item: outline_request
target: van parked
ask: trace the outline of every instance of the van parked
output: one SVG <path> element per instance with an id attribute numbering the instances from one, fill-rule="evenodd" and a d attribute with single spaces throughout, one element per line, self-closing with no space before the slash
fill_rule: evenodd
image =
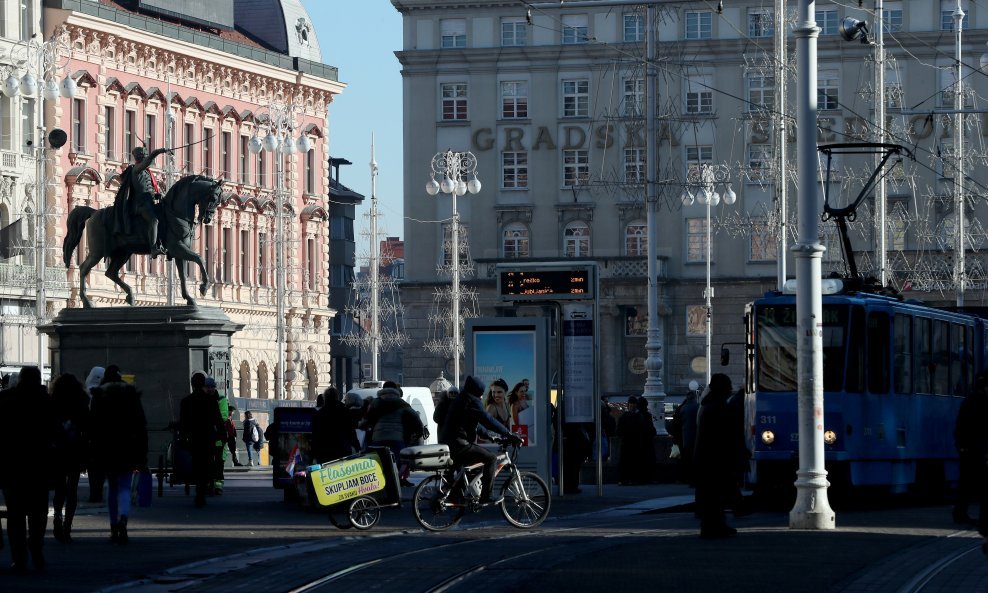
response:
<path id="1" fill-rule="evenodd" d="M 435 405 L 431 393 L 427 387 L 421 387 L 401 386 L 403 399 L 418 413 L 429 432 L 429 436 L 423 444 L 438 444 L 438 427 L 433 418 Z M 362 387 L 352 389 L 347 393 L 359 395 L 363 400 L 371 399 L 377 395 L 380 387 Z M 363 438 L 363 434 L 358 434 L 358 438 Z"/>

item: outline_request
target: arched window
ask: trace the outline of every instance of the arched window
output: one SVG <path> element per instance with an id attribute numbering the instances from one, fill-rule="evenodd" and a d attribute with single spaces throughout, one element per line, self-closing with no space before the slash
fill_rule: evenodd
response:
<path id="1" fill-rule="evenodd" d="M 529 230 L 524 224 L 515 222 L 506 226 L 502 234 L 503 256 L 506 258 L 526 258 L 530 256 L 529 243 Z"/>
<path id="2" fill-rule="evenodd" d="M 257 374 L 258 387 L 257 388 L 259 399 L 269 399 L 269 387 L 268 370 L 265 362 L 261 362 L 258 367 Z"/>
<path id="3" fill-rule="evenodd" d="M 564 256 L 569 257 L 587 257 L 590 253 L 590 228 L 584 221 L 573 221 L 566 225 L 564 232 Z"/>
<path id="4" fill-rule="evenodd" d="M 251 376 L 250 367 L 247 361 L 243 361 L 240 366 L 239 371 L 239 396 L 243 398 L 251 398 Z"/>
<path id="5" fill-rule="evenodd" d="M 648 244 L 647 227 L 646 223 L 641 221 L 635 221 L 628 224 L 625 229 L 625 255 L 632 256 L 646 256 Z"/>

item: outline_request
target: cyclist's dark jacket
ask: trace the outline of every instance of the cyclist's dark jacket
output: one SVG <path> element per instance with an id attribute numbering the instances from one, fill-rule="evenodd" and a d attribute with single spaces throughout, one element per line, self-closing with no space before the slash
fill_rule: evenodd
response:
<path id="1" fill-rule="evenodd" d="M 505 427 L 486 411 L 479 397 L 462 391 L 450 404 L 446 418 L 439 435 L 439 442 L 454 447 L 460 447 L 475 443 L 479 423 L 489 430 L 505 436 L 510 434 L 509 430 Z"/>

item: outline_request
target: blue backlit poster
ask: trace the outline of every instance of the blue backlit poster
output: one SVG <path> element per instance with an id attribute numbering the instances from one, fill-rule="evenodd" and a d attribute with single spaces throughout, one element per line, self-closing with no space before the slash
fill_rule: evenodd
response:
<path id="1" fill-rule="evenodd" d="M 530 447 L 538 443 L 539 410 L 544 407 L 546 394 L 537 392 L 536 361 L 536 332 L 532 330 L 505 330 L 495 331 L 475 330 L 472 335 L 473 373 L 488 385 L 499 377 L 507 383 L 509 392 L 524 380 L 528 381 L 527 400 L 513 408 L 511 430 L 522 435 Z"/>

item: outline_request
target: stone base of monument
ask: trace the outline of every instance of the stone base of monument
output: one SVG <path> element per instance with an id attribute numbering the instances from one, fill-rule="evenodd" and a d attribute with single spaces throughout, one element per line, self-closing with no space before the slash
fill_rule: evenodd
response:
<path id="1" fill-rule="evenodd" d="M 141 393 L 149 430 L 149 465 L 157 467 L 159 455 L 164 453 L 172 438 L 169 423 L 178 419 L 181 399 L 191 391 L 189 380 L 194 371 L 202 370 L 216 379 L 218 389 L 232 396 L 230 360 L 231 337 L 244 326 L 233 323 L 219 307 L 148 306 L 144 307 L 65 308 L 48 324 L 40 328 L 49 338 L 53 378 L 64 373 L 72 373 L 83 382 L 93 366 L 118 365 L 126 380 L 131 380 Z"/>

